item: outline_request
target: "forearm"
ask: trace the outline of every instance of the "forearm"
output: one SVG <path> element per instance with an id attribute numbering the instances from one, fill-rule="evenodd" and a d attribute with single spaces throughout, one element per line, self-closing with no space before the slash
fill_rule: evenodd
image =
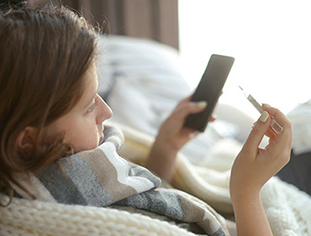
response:
<path id="1" fill-rule="evenodd" d="M 239 236 L 273 235 L 263 208 L 260 197 L 260 192 L 265 183 L 283 167 L 287 164 L 290 158 L 290 154 L 292 142 L 292 135 L 291 124 L 284 114 L 278 110 L 267 105 L 263 106 L 264 111 L 253 127 L 242 149 L 238 155 L 232 167 L 230 182 L 230 192 L 237 225 L 237 231 Z M 282 125 L 283 129 L 282 134 L 277 134 L 270 132 L 271 116 L 275 118 Z M 269 137 L 269 144 L 264 148 L 259 147 L 262 139 L 265 135 Z"/>
<path id="2" fill-rule="evenodd" d="M 189 114 L 194 114 L 199 112 L 203 110 L 207 106 L 206 102 L 190 102 L 190 97 L 187 97 L 179 103 L 175 109 L 169 117 L 165 120 L 160 129 L 155 142 L 152 148 L 148 159 L 146 163 L 146 167 L 151 170 L 170 183 L 172 179 L 174 173 L 177 153 L 196 133 L 194 130 L 184 127 L 184 123 L 186 118 Z"/>
<path id="3" fill-rule="evenodd" d="M 147 168 L 155 173 L 161 178 L 165 180 L 170 183 L 173 177 L 174 172 L 175 170 L 175 166 L 177 154 L 177 150 L 173 149 L 166 144 L 165 143 L 156 141 L 151 149 L 148 159 L 145 165 Z"/>
<path id="4" fill-rule="evenodd" d="M 267 219 L 262 205 L 259 193 L 251 196 L 239 196 L 238 200 L 233 201 L 234 212 L 235 214 L 235 218 L 237 226 L 237 236 L 260 236 L 264 235 L 266 236 L 273 235 L 272 233 Z"/>

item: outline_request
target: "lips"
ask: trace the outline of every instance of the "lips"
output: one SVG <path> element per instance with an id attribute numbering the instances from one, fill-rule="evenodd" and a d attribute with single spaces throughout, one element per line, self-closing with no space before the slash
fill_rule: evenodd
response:
<path id="1" fill-rule="evenodd" d="M 102 144 L 104 140 L 104 126 L 102 123 L 101 128 L 99 134 L 100 135 L 99 144 Z"/>
<path id="2" fill-rule="evenodd" d="M 104 134 L 102 132 L 102 136 L 101 134 L 99 141 L 99 145 L 100 143 L 101 145 L 104 140 Z"/>

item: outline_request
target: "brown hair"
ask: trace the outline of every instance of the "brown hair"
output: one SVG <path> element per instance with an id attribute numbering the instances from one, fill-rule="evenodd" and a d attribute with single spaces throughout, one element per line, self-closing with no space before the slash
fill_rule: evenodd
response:
<path id="1" fill-rule="evenodd" d="M 49 140 L 44 138 L 44 128 L 59 117 L 66 114 L 81 97 L 84 86 L 84 75 L 90 66 L 94 58 L 96 49 L 96 33 L 84 20 L 64 7 L 54 8 L 50 7 L 46 9 L 12 9 L 5 12 L 0 12 L 0 133 L 0 190 L 4 188 L 13 196 L 12 182 L 23 189 L 14 178 L 14 173 L 40 170 L 45 166 L 57 160 L 63 155 L 72 151 L 71 145 L 62 143 L 62 135 Z M 17 137 L 26 127 L 35 127 L 38 132 L 34 147 L 30 152 L 22 152 L 14 147 Z"/>

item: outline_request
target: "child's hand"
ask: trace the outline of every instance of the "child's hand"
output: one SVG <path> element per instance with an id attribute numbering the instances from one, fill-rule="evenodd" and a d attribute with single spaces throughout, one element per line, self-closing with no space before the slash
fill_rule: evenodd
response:
<path id="1" fill-rule="evenodd" d="M 175 162 L 178 151 L 192 138 L 199 133 L 191 129 L 183 127 L 186 117 L 190 114 L 197 113 L 204 110 L 206 106 L 206 102 L 197 102 L 199 103 L 190 102 L 190 97 L 187 97 L 180 102 L 170 116 L 165 120 L 160 129 L 157 137 L 152 148 L 148 159 L 146 163 L 146 167 L 158 174 L 162 178 L 170 182 L 174 172 L 175 166 Z M 211 120 L 215 120 L 212 117 Z"/>
<path id="2" fill-rule="evenodd" d="M 278 110 L 266 105 L 262 107 L 265 111 L 255 124 L 241 151 L 237 157 L 232 168 L 230 183 L 230 190 L 237 226 L 237 231 L 238 235 L 272 235 L 271 231 L 262 206 L 260 198 L 260 190 L 267 181 L 289 162 L 292 142 L 292 135 L 291 124 L 287 118 Z M 271 133 L 270 126 L 271 119 L 270 115 L 274 117 L 283 128 L 283 132 L 279 134 Z M 258 147 L 264 135 L 266 135 L 270 138 L 269 143 L 264 149 Z"/>
<path id="3" fill-rule="evenodd" d="M 196 136 L 199 132 L 196 131 L 189 128 L 183 127 L 186 117 L 190 114 L 198 113 L 202 111 L 206 108 L 207 104 L 205 101 L 199 102 L 191 102 L 189 96 L 180 102 L 168 118 L 165 120 L 160 129 L 157 137 L 157 141 L 163 142 L 170 146 L 172 149 L 177 151 L 181 149 L 183 145 L 184 145 L 192 138 Z M 212 116 L 211 121 L 215 120 Z"/>
<path id="4" fill-rule="evenodd" d="M 231 187 L 232 197 L 241 194 L 255 191 L 258 192 L 267 181 L 281 169 L 286 165 L 290 158 L 291 147 L 292 143 L 292 133 L 290 121 L 281 112 L 276 109 L 266 105 L 262 106 L 265 111 L 255 124 L 239 155 L 238 155 L 232 168 L 231 179 Z M 274 117 L 279 122 L 283 128 L 283 132 L 277 135 L 270 130 L 270 122 L 271 120 L 270 115 Z M 269 144 L 263 149 L 258 147 L 265 133 L 269 138 Z"/>

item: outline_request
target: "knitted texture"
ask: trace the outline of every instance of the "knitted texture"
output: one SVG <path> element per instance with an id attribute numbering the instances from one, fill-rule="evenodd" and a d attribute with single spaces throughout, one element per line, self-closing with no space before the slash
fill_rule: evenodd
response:
<path id="1" fill-rule="evenodd" d="M 276 177 L 274 177 L 268 181 L 262 190 L 261 194 L 262 200 L 266 213 L 268 219 L 272 229 L 275 235 L 286 236 L 292 235 L 307 236 L 311 235 L 311 199 L 309 195 L 302 191 L 300 191 L 294 186 L 283 181 Z"/>
<path id="2" fill-rule="evenodd" d="M 56 203 L 51 203 L 14 198 L 11 204 L 7 207 L 0 207 L 0 234 L 3 236 L 26 236 L 31 235 L 54 236 L 68 236 L 72 235 L 79 236 L 105 235 L 124 236 L 130 235 L 135 236 L 159 235 L 164 236 L 191 236 L 195 235 L 178 227 L 162 221 L 157 220 L 138 214 L 132 214 L 122 211 L 113 209 L 92 207 L 90 206 L 68 205 Z M 0 195 L 0 202 L 6 202 L 9 200 L 7 196 Z"/>
<path id="3" fill-rule="evenodd" d="M 188 232 L 170 224 L 144 216 L 111 209 L 91 207 L 87 206 L 73 206 L 55 203 L 49 203 L 37 201 L 31 201 L 14 198 L 12 204 L 4 208 L 0 207 L 0 229 L 1 235 L 104 235 L 194 235 Z M 262 190 L 262 201 L 270 224 L 275 236 L 307 236 L 311 235 L 311 201 L 310 196 L 300 191 L 293 186 L 284 182 L 277 178 L 272 178 L 265 186 Z M 227 185 L 223 183 L 230 177 L 227 172 L 216 172 L 208 176 L 203 176 L 192 165 L 188 165 L 183 156 L 179 154 L 175 179 L 185 189 L 208 202 L 210 201 L 215 202 L 220 209 L 226 209 L 230 204 L 230 199 L 225 197 L 220 197 L 218 202 L 214 196 L 226 196 L 230 190 L 225 190 Z M 126 127 L 121 127 L 125 135 L 125 145 L 120 151 L 122 155 L 136 162 L 143 163 L 154 139 L 150 136 L 136 131 Z M 223 154 L 219 151 L 215 154 L 215 158 L 222 158 Z M 3 203 L 8 201 L 7 197 L 2 196 L 0 199 Z M 220 182 L 211 181 L 219 178 L 225 180 Z M 210 192 L 214 192 L 213 196 L 205 194 Z M 211 184 L 205 185 L 206 178 Z M 220 144 L 219 150 L 224 150 Z M 232 153 L 233 159 L 237 153 Z"/>
<path id="4" fill-rule="evenodd" d="M 211 152 L 212 156 L 206 165 L 194 166 L 190 164 L 185 156 L 178 154 L 175 177 L 174 175 L 174 186 L 184 190 L 205 201 L 218 211 L 228 213 L 232 212 L 232 208 L 229 191 L 230 169 L 233 162 L 241 146 L 235 144 L 230 140 L 224 140 L 216 145 Z M 311 197 L 307 194 L 294 186 L 283 181 L 276 177 L 272 177 L 264 187 L 261 192 L 262 202 L 268 218 L 270 225 L 275 236 L 292 236 L 296 235 L 303 236 L 311 236 Z M 125 147 L 120 151 L 135 161 L 143 163 L 145 158 L 152 143 L 153 138 L 144 134 L 134 131 L 128 127 L 121 126 L 125 136 Z M 214 160 L 216 160 L 224 165 L 219 171 Z"/>
<path id="5" fill-rule="evenodd" d="M 227 229 L 222 218 L 204 202 L 186 193 L 173 189 L 166 189 L 158 188 L 161 182 L 159 178 L 155 176 L 144 167 L 128 162 L 117 154 L 117 149 L 121 147 L 123 139 L 122 132 L 115 128 L 111 127 L 109 128 L 105 127 L 105 141 L 96 149 L 77 153 L 67 158 L 62 158 L 57 164 L 51 164 L 37 174 L 15 175 L 18 180 L 37 200 L 65 204 L 104 207 L 112 205 L 126 206 L 130 206 L 148 211 L 154 213 L 167 216 L 176 220 L 188 223 L 195 223 L 201 226 L 209 236 L 223 236 L 228 235 Z M 17 193 L 25 199 L 31 200 L 30 196 L 14 185 L 14 187 Z"/>

